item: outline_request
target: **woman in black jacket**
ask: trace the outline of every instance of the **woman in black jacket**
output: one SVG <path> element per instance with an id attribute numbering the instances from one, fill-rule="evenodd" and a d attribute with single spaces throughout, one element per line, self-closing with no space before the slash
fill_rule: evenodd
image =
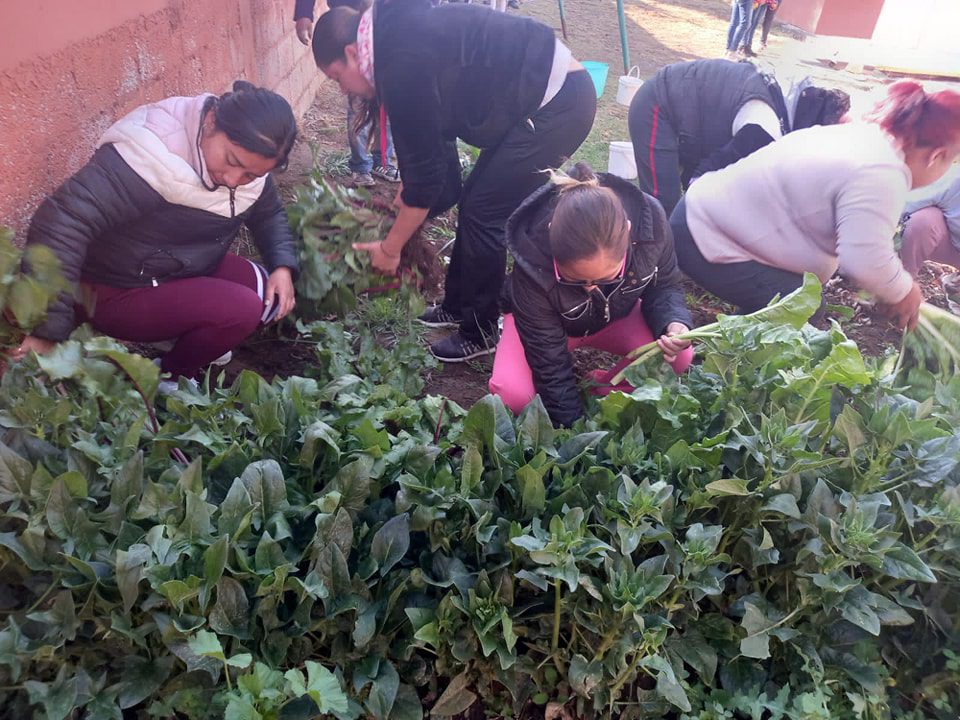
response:
<path id="1" fill-rule="evenodd" d="M 657 198 L 669 216 L 692 180 L 708 172 L 726 167 L 793 130 L 819 125 L 836 124 L 850 108 L 849 96 L 842 91 L 814 87 L 807 77 L 791 86 L 785 95 L 776 79 L 748 62 L 731 62 L 720 58 L 673 63 L 657 71 L 636 93 L 631 103 L 628 121 L 641 189 Z"/>
<path id="2" fill-rule="evenodd" d="M 402 248 L 425 219 L 459 203 L 457 234 L 447 275 L 444 301 L 420 317 L 426 325 L 459 327 L 459 331 L 430 348 L 439 359 L 454 362 L 493 352 L 506 259 L 504 228 L 507 219 L 525 197 L 545 182 L 544 168 L 557 167 L 579 147 L 591 129 L 597 98 L 588 74 L 546 25 L 464 3 L 433 8 L 427 0 L 379 0 L 363 15 L 338 7 L 319 17 L 313 36 L 313 50 L 318 67 L 346 92 L 367 98 L 372 116 L 389 116 L 402 180 L 398 218 L 383 241 L 360 246 L 371 253 L 374 268 L 395 273 Z M 477 164 L 462 187 L 456 138 L 481 149 Z"/>
<path id="3" fill-rule="evenodd" d="M 289 104 L 277 94 L 238 80 L 232 91 L 220 96 L 175 97 L 137 108 L 108 129 L 92 159 L 42 203 L 31 221 L 26 243 L 47 245 L 54 252 L 73 291 L 60 297 L 49 309 L 46 319 L 11 355 L 17 360 L 30 351 L 49 352 L 56 343 L 66 339 L 79 321 L 87 320 L 99 331 L 122 340 L 153 343 L 174 341 L 160 368 L 175 378 L 190 377 L 215 360 L 227 360 L 225 355 L 263 322 L 286 315 L 294 305 L 293 279 L 298 269 L 297 249 L 271 171 L 284 168 L 296 135 L 296 122 Z M 243 224 L 250 229 L 265 267 L 227 252 Z"/>
<path id="4" fill-rule="evenodd" d="M 583 413 L 570 350 L 585 345 L 622 355 L 657 338 L 665 359 L 679 373 L 693 360 L 688 342 L 671 337 L 689 330 L 693 322 L 685 304 L 669 225 L 660 204 L 629 183 L 609 174 L 594 175 L 586 165 L 577 164 L 573 177 L 560 176 L 526 200 L 508 221 L 507 241 L 516 264 L 507 282 L 506 295 L 513 312 L 506 315 L 489 385 L 491 392 L 500 395 L 506 405 L 518 413 L 538 392 L 554 424 L 570 425 Z M 601 392 L 610 392 L 609 381 L 628 360 L 610 370 L 591 373 Z"/>

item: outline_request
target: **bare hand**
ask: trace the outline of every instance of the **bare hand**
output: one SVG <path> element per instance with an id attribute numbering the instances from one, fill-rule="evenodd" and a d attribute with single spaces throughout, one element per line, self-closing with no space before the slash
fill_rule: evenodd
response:
<path id="1" fill-rule="evenodd" d="M 914 330 L 918 321 L 920 306 L 923 300 L 922 292 L 918 283 L 914 281 L 911 289 L 905 297 L 895 304 L 883 306 L 883 313 L 900 329 L 906 328 L 910 331 Z"/>
<path id="2" fill-rule="evenodd" d="M 399 252 L 394 255 L 385 250 L 383 242 L 372 242 L 370 243 L 353 243 L 353 250 L 368 252 L 371 256 L 371 263 L 374 269 L 386 275 L 396 275 L 400 262 L 400 254 Z"/>
<path id="3" fill-rule="evenodd" d="M 296 19 L 295 23 L 296 33 L 298 38 L 303 45 L 309 45 L 311 41 L 314 27 L 314 23 L 312 18 L 306 17 Z"/>
<path id="4" fill-rule="evenodd" d="M 682 323 L 676 322 L 671 322 L 666 329 L 666 333 L 657 340 L 657 344 L 663 353 L 664 359 L 667 363 L 671 363 L 675 361 L 678 355 L 691 344 L 689 340 L 676 338 L 675 336 L 689 332 L 689 328 Z"/>
<path id="5" fill-rule="evenodd" d="M 57 343 L 44 339 L 28 335 L 22 341 L 19 345 L 12 350 L 9 354 L 10 359 L 16 361 L 22 360 L 28 353 L 32 351 L 38 354 L 43 355 L 50 353 L 56 347 Z"/>
<path id="6" fill-rule="evenodd" d="M 402 179 L 400 183 L 399 183 L 397 192 L 392 203 L 395 208 L 400 208 L 402 205 L 402 200 L 403 184 Z"/>
<path id="7" fill-rule="evenodd" d="M 280 303 L 276 319 L 278 321 L 287 315 L 295 306 L 295 293 L 290 269 L 286 267 L 278 267 L 269 276 L 265 292 L 265 307 L 271 307 L 276 299 Z"/>

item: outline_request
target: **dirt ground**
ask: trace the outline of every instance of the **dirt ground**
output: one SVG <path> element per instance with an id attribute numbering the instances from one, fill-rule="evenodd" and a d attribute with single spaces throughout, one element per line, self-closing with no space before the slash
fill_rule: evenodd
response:
<path id="1" fill-rule="evenodd" d="M 729 13 L 729 0 L 625 0 L 630 63 L 637 66 L 641 77 L 648 77 L 663 65 L 682 60 L 717 57 L 723 53 Z M 594 130 L 574 159 L 589 161 L 595 168 L 605 171 L 609 141 L 629 139 L 626 124 L 627 108 L 615 103 L 617 80 L 623 68 L 615 0 L 580 0 L 564 3 L 569 46 L 576 58 L 609 63 L 610 72 L 605 91 L 599 102 Z M 280 178 L 281 185 L 289 192 L 317 162 L 335 182 L 346 182 L 346 105 L 334 83 L 326 82 L 319 89 L 314 105 L 302 123 L 302 137 L 295 149 L 287 173 Z M 767 51 L 756 61 L 782 78 L 810 74 L 823 83 L 846 89 L 853 96 L 855 112 L 866 110 L 880 87 L 891 80 L 877 73 L 847 71 L 812 55 L 801 38 L 775 25 Z M 854 290 L 835 280 L 827 286 L 827 303 L 853 308 L 852 318 L 833 315 L 867 355 L 880 355 L 900 343 L 900 333 L 870 308 L 861 305 Z M 311 361 L 311 353 L 307 348 L 279 340 L 276 330 L 255 337 L 236 352 L 228 375 L 248 367 L 268 376 L 300 373 Z M 445 395 L 466 406 L 486 394 L 492 357 L 475 362 L 446 365 L 429 378 L 426 392 Z M 688 282 L 686 293 L 697 324 L 710 323 L 718 312 L 732 310 Z M 519 13 L 536 18 L 561 32 L 558 4 L 552 0 L 524 0 Z M 942 305 L 945 301 L 939 280 L 946 268 L 927 266 L 920 281 L 927 299 Z M 427 240 L 438 251 L 451 236 L 452 221 L 448 219 L 426 232 Z M 579 355 L 577 365 L 580 373 L 609 359 L 587 350 Z M 395 186 L 381 182 L 375 194 L 387 203 L 393 196 Z M 427 287 L 428 299 L 439 298 L 440 288 Z M 440 336 L 425 334 L 425 343 Z"/>

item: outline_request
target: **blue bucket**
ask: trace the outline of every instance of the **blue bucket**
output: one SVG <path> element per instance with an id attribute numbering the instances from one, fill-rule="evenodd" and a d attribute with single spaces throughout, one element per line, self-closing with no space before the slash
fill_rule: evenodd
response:
<path id="1" fill-rule="evenodd" d="M 596 90 L 597 98 L 600 98 L 604 91 L 609 69 L 609 64 L 595 61 L 582 61 L 582 65 L 588 72 L 594 84 Z"/>

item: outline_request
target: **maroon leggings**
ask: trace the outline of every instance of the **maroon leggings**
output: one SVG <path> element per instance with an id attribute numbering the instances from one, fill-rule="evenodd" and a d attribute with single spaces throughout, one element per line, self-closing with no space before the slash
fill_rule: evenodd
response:
<path id="1" fill-rule="evenodd" d="M 91 324 L 98 331 L 121 340 L 147 343 L 175 340 L 174 347 L 162 358 L 161 369 L 176 377 L 181 375 L 191 377 L 215 359 L 235 347 L 275 314 L 276 307 L 267 308 L 264 301 L 267 276 L 265 269 L 249 260 L 228 253 L 212 275 L 170 281 L 156 286 L 128 289 L 99 284 L 90 284 L 96 298 Z"/>

